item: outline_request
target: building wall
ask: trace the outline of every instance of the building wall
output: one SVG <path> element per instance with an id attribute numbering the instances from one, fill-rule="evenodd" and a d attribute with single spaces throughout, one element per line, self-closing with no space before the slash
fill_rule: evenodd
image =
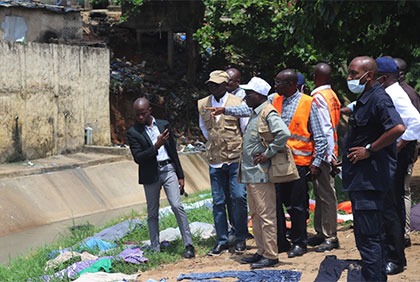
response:
<path id="1" fill-rule="evenodd" d="M 7 8 L 3 7 L 0 10 L 0 40 L 14 41 L 22 37 L 20 30 L 26 30 L 25 35 L 25 40 L 28 42 L 48 42 L 49 38 L 66 39 L 64 40 L 75 39 L 82 39 L 83 36 L 82 23 L 80 12 L 76 11 L 65 13 L 64 12 L 60 13 L 44 9 L 31 9 L 19 7 L 11 7 Z M 13 36 L 17 33 L 20 36 Z M 7 35 L 7 33 L 12 33 L 11 35 Z"/>
<path id="2" fill-rule="evenodd" d="M 39 158 L 51 155 L 71 152 L 80 149 L 84 143 L 84 129 L 88 126 L 93 129 L 93 145 L 110 145 L 109 86 L 109 49 L 50 44 L 30 43 L 24 45 L 17 43 L 0 41 L 0 162 Z"/>

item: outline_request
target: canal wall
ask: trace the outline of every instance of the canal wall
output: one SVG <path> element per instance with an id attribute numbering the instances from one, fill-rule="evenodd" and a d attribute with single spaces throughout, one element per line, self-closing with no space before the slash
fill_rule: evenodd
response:
<path id="1" fill-rule="evenodd" d="M 18 163 L 0 165 L 0 236 L 51 223 L 101 212 L 146 203 L 142 185 L 138 184 L 137 166 L 132 159 L 128 149 L 111 149 L 112 152 L 98 148 L 91 148 L 85 152 L 67 155 L 59 155 L 46 158 Z M 210 188 L 208 172 L 208 166 L 200 154 L 180 154 L 180 159 L 185 173 L 186 191 L 191 193 Z M 161 197 L 165 199 L 165 193 L 161 192 Z"/>

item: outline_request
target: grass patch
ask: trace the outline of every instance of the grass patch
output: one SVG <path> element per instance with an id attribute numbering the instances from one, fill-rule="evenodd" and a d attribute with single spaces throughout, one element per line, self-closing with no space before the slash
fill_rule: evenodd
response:
<path id="1" fill-rule="evenodd" d="M 64 235 L 59 235 L 57 240 L 49 245 L 38 248 L 26 255 L 11 259 L 7 266 L 0 265 L 0 281 L 4 282 L 9 281 L 28 281 L 29 278 L 32 282 L 42 281 L 40 278 L 43 275 L 50 275 L 67 267 L 80 259 L 73 257 L 70 261 L 61 264 L 52 269 L 45 270 L 46 265 L 52 251 L 79 245 L 82 240 L 93 235 L 102 230 L 125 220 L 138 218 L 146 220 L 146 212 L 140 213 L 133 210 L 129 213 L 111 220 L 105 225 L 100 227 L 96 227 L 87 222 L 81 225 L 71 227 L 69 232 Z M 155 268 L 162 264 L 172 263 L 183 258 L 185 250 L 181 238 L 170 243 L 159 253 L 148 250 L 143 251 L 144 256 L 148 258 L 149 262 L 138 265 L 132 264 L 121 261 L 113 260 L 111 271 L 115 273 L 119 272 L 127 274 L 132 274 L 150 269 Z M 106 255 L 116 255 L 122 251 L 123 243 L 130 242 L 134 242 L 141 246 L 141 242 L 149 239 L 147 224 L 137 228 L 117 242 L 117 248 L 111 251 L 106 253 Z M 190 223 L 195 221 L 213 223 L 213 218 L 211 210 L 205 207 L 186 211 Z M 212 247 L 215 241 L 213 238 L 203 240 L 197 236 L 193 238 L 197 255 L 203 255 Z M 183 198 L 183 204 L 196 202 L 204 199 L 211 198 L 210 190 L 198 193 L 190 194 L 188 198 Z M 170 227 L 176 228 L 178 226 L 174 214 L 169 214 L 160 219 L 160 231 Z M 59 281 L 73 281 L 70 279 L 58 279 L 51 279 L 52 282 Z M 100 250 L 91 250 L 90 253 L 94 255 L 98 255 Z"/>

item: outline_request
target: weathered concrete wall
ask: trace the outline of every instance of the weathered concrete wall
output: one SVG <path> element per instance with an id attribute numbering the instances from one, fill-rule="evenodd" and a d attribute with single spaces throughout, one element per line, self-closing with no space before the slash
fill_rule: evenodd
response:
<path id="1" fill-rule="evenodd" d="M 14 41 L 20 38 L 24 35 L 26 42 L 48 42 L 49 38 L 66 39 L 82 39 L 83 35 L 81 15 L 79 11 L 73 11 L 65 13 L 38 8 L 10 7 L 0 7 L 0 40 Z"/>
<path id="2" fill-rule="evenodd" d="M 0 41 L 0 162 L 13 161 L 26 158 L 31 159 L 68 152 L 80 149 L 84 143 L 84 128 L 89 125 L 93 130 L 93 145 L 110 145 L 109 88 L 109 49 L 50 44 L 30 43 L 23 45 L 17 43 Z"/>
<path id="3" fill-rule="evenodd" d="M 133 160 L 122 157 L 78 153 L 64 158 L 41 160 L 46 164 L 54 162 L 55 166 L 45 167 L 39 171 L 36 166 L 40 163 L 34 160 L 34 167 L 19 167 L 15 164 L 0 165 L 0 236 L 30 228 L 68 219 L 76 218 L 96 213 L 144 203 L 145 199 L 143 187 L 138 184 L 137 166 Z M 199 154 L 179 155 L 185 173 L 186 191 L 191 193 L 210 188 L 208 166 Z M 165 193 L 161 191 L 161 196 L 165 199 Z M 89 164 L 101 162 L 95 166 Z M 74 168 L 61 170 L 70 166 Z M 13 175 L 25 175 L 16 177 Z M 35 173 L 30 175 L 26 173 Z"/>

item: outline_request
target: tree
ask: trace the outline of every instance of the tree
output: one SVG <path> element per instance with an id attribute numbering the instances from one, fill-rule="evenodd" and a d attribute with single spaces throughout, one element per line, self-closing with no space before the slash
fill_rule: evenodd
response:
<path id="1" fill-rule="evenodd" d="M 416 16 L 420 11 L 420 2 L 400 0 L 396 1 L 326 1 L 322 0 L 310 1 L 301 1 L 235 0 L 204 0 L 207 9 L 205 19 L 206 24 L 195 34 L 208 61 L 208 69 L 222 68 L 228 65 L 238 65 L 247 76 L 258 74 L 270 82 L 278 71 L 286 67 L 295 68 L 308 76 L 312 75 L 312 66 L 321 60 L 330 63 L 336 70 L 334 83 L 343 96 L 348 94 L 345 84 L 345 76 L 348 63 L 356 55 L 368 55 L 374 57 L 387 55 L 404 58 L 407 62 L 412 63 L 411 74 L 415 73 L 420 74 L 420 66 L 418 62 L 420 57 L 420 25 L 416 24 Z M 417 84 L 420 89 L 420 77 L 417 76 Z M 414 77 L 409 75 L 409 79 Z"/>

